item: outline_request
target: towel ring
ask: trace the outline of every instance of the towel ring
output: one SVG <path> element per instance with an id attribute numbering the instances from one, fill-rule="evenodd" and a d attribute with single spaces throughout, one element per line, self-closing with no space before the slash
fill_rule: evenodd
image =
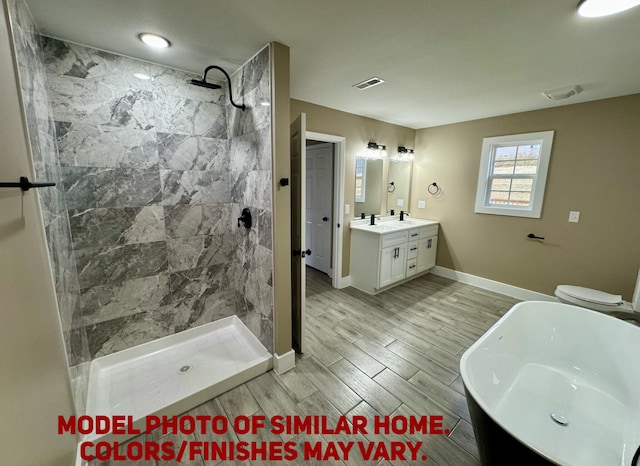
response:
<path id="1" fill-rule="evenodd" d="M 396 187 L 394 182 L 389 182 L 388 185 L 388 193 L 391 193 L 395 191 Z"/>
<path id="2" fill-rule="evenodd" d="M 436 195 L 440 193 L 441 189 L 437 184 L 435 181 L 428 186 L 428 192 L 433 195 Z"/>

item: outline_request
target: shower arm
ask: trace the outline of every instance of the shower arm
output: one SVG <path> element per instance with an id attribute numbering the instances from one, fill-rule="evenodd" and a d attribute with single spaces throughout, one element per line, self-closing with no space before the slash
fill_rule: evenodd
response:
<path id="1" fill-rule="evenodd" d="M 238 105 L 233 101 L 231 80 L 229 74 L 222 68 L 216 65 L 211 65 L 206 67 L 203 73 L 202 80 L 204 82 L 206 82 L 206 77 L 208 72 L 212 69 L 216 69 L 222 72 L 225 76 L 228 82 L 229 90 L 229 99 L 231 103 L 234 107 L 238 108 L 244 111 L 246 108 L 244 104 Z"/>

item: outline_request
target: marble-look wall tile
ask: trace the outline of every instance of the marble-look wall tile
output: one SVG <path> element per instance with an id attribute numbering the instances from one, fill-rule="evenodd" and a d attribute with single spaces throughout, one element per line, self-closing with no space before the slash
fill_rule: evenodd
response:
<path id="1" fill-rule="evenodd" d="M 43 214 L 47 244 L 51 263 L 67 359 L 75 375 L 73 382 L 74 400 L 77 414 L 82 415 L 84 411 L 88 379 L 88 363 L 90 356 L 86 331 L 77 323 L 81 317 L 79 305 L 79 286 L 64 193 L 64 187 L 57 153 L 55 128 L 51 109 L 43 54 L 37 29 L 23 0 L 8 0 L 7 7 L 15 47 L 14 51 L 18 69 L 22 100 L 36 180 L 56 182 L 56 186 L 40 189 L 37 194 Z"/>
<path id="2" fill-rule="evenodd" d="M 161 181 L 162 185 L 162 205 L 190 204 L 215 204 L 229 202 L 230 198 L 227 173 L 213 171 L 188 171 L 160 170 Z"/>
<path id="3" fill-rule="evenodd" d="M 235 137 L 255 131 L 264 128 L 270 124 L 271 114 L 270 104 L 266 106 L 266 103 L 270 103 L 270 89 L 256 88 L 245 95 L 243 100 L 247 110 L 243 111 L 229 105 L 227 106 L 228 123 L 228 130 L 229 137 Z"/>
<path id="4" fill-rule="evenodd" d="M 60 163 L 66 166 L 130 168 L 145 168 L 158 167 L 158 146 L 156 140 L 155 133 L 151 131 L 95 125 L 77 124 L 66 122 L 56 122 L 56 131 Z"/>
<path id="5" fill-rule="evenodd" d="M 271 126 L 270 124 L 253 133 L 257 142 L 256 141 L 257 151 L 257 170 L 273 170 L 272 161 L 272 151 L 271 130 Z"/>
<path id="6" fill-rule="evenodd" d="M 78 266 L 78 277 L 81 290 L 104 284 L 117 284 L 127 280 L 159 274 L 167 269 L 167 256 L 166 245 L 164 241 L 149 243 L 130 244 L 108 249 L 93 248 L 76 250 L 76 259 Z"/>
<path id="7" fill-rule="evenodd" d="M 166 234 L 168 238 L 183 238 L 206 235 L 212 235 L 229 236 L 231 228 L 231 204 L 195 205 L 180 204 L 173 206 L 165 206 L 164 209 Z"/>
<path id="8" fill-rule="evenodd" d="M 158 204 L 161 199 L 160 177 L 157 168 L 145 169 L 95 168 L 87 167 L 62 167 L 62 173 L 65 186 L 67 205 L 69 209 L 82 209 L 104 207 L 131 207 Z"/>
<path id="9" fill-rule="evenodd" d="M 272 174 L 271 170 L 261 170 L 257 171 L 252 171 L 247 174 L 246 181 L 244 188 L 244 192 L 242 196 L 242 203 L 254 207 L 267 210 L 271 210 L 272 206 Z"/>
<path id="10" fill-rule="evenodd" d="M 55 182 L 56 186 L 44 188 L 37 191 L 43 216 L 44 226 L 48 225 L 65 212 L 66 206 L 64 195 L 64 188 L 61 179 L 61 171 L 59 165 L 52 165 L 38 161 L 34 161 L 34 166 L 35 176 L 37 181 L 46 181 Z"/>
<path id="11" fill-rule="evenodd" d="M 79 78 L 49 74 L 48 81 L 51 92 L 51 98 L 54 120 L 93 125 L 100 125 L 149 130 L 155 128 L 155 119 L 152 92 L 96 80 L 87 80 Z"/>
<path id="12" fill-rule="evenodd" d="M 232 241 L 228 235 L 222 236 L 197 236 L 185 238 L 171 239 L 167 239 L 167 246 L 169 270 L 173 272 L 203 267 L 207 267 L 219 264 L 223 264 L 232 259 L 231 248 Z"/>
<path id="13" fill-rule="evenodd" d="M 90 351 L 92 358 L 96 358 L 166 336 L 173 333 L 168 325 L 154 318 L 151 311 L 146 311 L 132 315 L 98 323 L 86 327 L 89 343 Z"/>
<path id="14" fill-rule="evenodd" d="M 229 278 L 228 274 L 230 266 L 227 262 L 227 264 L 217 264 L 212 266 L 187 270 L 171 273 L 170 278 L 170 285 L 173 303 L 194 298 L 205 298 L 210 295 L 229 289 Z"/>
<path id="15" fill-rule="evenodd" d="M 70 214 L 82 296 L 80 306 L 91 354 L 96 357 L 236 313 L 241 315 L 267 348 L 272 348 L 272 295 L 271 262 L 263 256 L 271 254 L 271 154 L 270 107 L 259 104 L 270 99 L 269 48 L 265 48 L 235 75 L 235 99 L 248 105 L 247 111 L 238 113 L 228 102 L 225 85 L 221 90 L 204 89 L 188 83 L 195 75 L 47 38 L 43 39 L 55 115 L 64 189 Z M 245 205 L 251 208 L 255 221 L 252 229 L 237 228 L 236 220 Z M 152 79 L 143 82 L 130 77 L 135 73 L 147 73 Z M 233 121 L 233 141 L 229 141 L 228 122 Z M 34 100 L 33 114 L 42 111 Z"/>
<path id="16" fill-rule="evenodd" d="M 257 158 L 258 146 L 254 132 L 246 135 L 242 135 L 235 138 L 231 139 L 230 144 L 229 179 L 232 187 L 236 185 L 239 179 L 248 172 L 256 170 L 258 162 Z"/>
<path id="17" fill-rule="evenodd" d="M 151 67 L 149 63 L 115 54 L 66 42 L 42 35 L 41 42 L 47 72 L 53 75 L 100 81 L 143 90 L 151 90 L 152 86 L 151 75 Z"/>
<path id="18" fill-rule="evenodd" d="M 178 302 L 171 305 L 159 308 L 154 314 L 174 331 L 178 332 L 233 315 L 236 313 L 236 295 L 234 290 L 224 290 L 210 294 L 198 299 L 190 299 Z"/>
<path id="19" fill-rule="evenodd" d="M 160 132 L 182 134 L 194 136 L 204 136 L 212 138 L 226 139 L 227 135 L 226 126 L 226 116 L 224 106 L 212 103 L 171 95 L 156 94 L 154 103 L 156 111 L 156 129 Z"/>
<path id="20" fill-rule="evenodd" d="M 45 231 L 49 253 L 51 261 L 55 287 L 57 291 L 70 291 L 74 289 L 75 268 L 74 257 L 71 245 L 71 237 L 68 218 L 66 213 L 59 216 L 53 221 L 45 227 Z M 70 321 L 73 309 L 64 309 L 61 313 L 61 319 L 63 323 Z"/>
<path id="21" fill-rule="evenodd" d="M 159 132 L 157 136 L 160 167 L 165 169 L 180 170 L 210 170 L 222 173 L 229 172 L 229 155 L 228 144 L 225 139 L 216 139 L 197 136 L 197 137 L 180 134 L 163 133 Z"/>
<path id="22" fill-rule="evenodd" d="M 74 246 L 78 249 L 95 248 L 104 248 L 127 244 L 162 241 L 166 239 L 163 206 L 149 206 L 137 208 L 101 208 L 81 210 L 70 210 L 69 215 Z"/>
<path id="23" fill-rule="evenodd" d="M 90 325 L 135 314 L 143 311 L 157 309 L 171 301 L 169 282 L 169 276 L 166 272 L 161 274 L 127 280 L 118 284 L 108 285 L 98 285 L 87 289 L 83 291 L 80 304 L 82 311 L 83 325 Z"/>
<path id="24" fill-rule="evenodd" d="M 196 86 L 189 82 L 193 79 L 202 79 L 201 74 L 194 74 L 151 64 L 150 69 L 151 81 L 153 84 L 154 93 L 160 94 L 171 95 L 194 100 L 224 105 L 226 102 L 227 83 L 219 80 L 214 74 L 218 71 L 211 71 L 207 76 L 207 82 L 220 85 L 221 89 L 213 89 Z"/>
<path id="25" fill-rule="evenodd" d="M 257 229 L 258 229 L 259 244 L 267 249 L 272 250 L 272 214 L 270 210 L 258 209 Z"/>

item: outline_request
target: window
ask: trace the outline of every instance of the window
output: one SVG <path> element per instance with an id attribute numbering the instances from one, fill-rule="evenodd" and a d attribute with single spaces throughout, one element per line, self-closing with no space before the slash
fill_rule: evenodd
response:
<path id="1" fill-rule="evenodd" d="M 483 143 L 476 198 L 475 212 L 490 214 L 540 218 L 554 131 L 541 132 L 486 138 Z"/>
<path id="2" fill-rule="evenodd" d="M 366 161 L 364 158 L 356 157 L 355 180 L 355 202 L 364 203 L 365 201 L 366 177 Z"/>

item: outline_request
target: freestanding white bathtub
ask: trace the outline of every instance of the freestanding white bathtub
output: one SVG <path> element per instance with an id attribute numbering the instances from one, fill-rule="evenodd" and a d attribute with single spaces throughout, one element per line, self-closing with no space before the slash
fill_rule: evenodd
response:
<path id="1" fill-rule="evenodd" d="M 481 460 L 484 465 L 522 464 L 599 465 L 636 465 L 640 443 L 640 327 L 587 309 L 560 303 L 530 301 L 517 304 L 463 354 L 460 366 Z"/>

